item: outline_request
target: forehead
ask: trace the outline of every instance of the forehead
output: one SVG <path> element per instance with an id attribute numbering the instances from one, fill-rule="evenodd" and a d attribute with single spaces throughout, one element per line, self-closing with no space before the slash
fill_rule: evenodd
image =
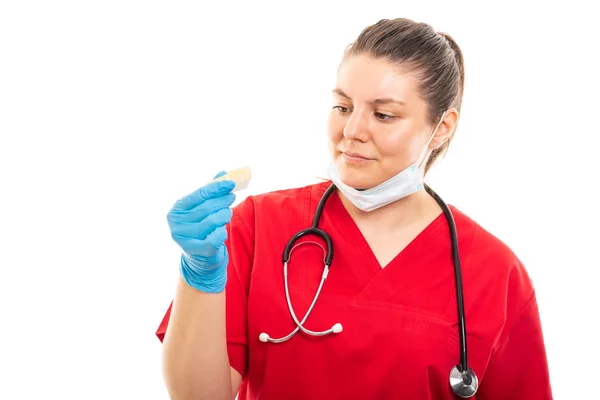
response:
<path id="1" fill-rule="evenodd" d="M 380 98 L 391 97 L 409 103 L 417 102 L 420 98 L 417 88 L 414 74 L 402 68 L 383 59 L 379 59 L 366 55 L 353 55 L 343 61 L 338 71 L 336 83 L 338 88 L 342 90 L 355 101 L 369 101 L 376 98 Z"/>

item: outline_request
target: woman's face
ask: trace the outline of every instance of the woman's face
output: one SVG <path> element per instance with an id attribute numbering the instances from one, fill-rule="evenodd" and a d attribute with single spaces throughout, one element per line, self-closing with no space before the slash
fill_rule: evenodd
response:
<path id="1" fill-rule="evenodd" d="M 371 188 L 391 178 L 414 163 L 425 150 L 435 127 L 427 122 L 428 106 L 419 94 L 413 74 L 403 73 L 395 66 L 382 59 L 376 59 L 366 55 L 355 55 L 345 60 L 339 70 L 333 96 L 333 107 L 328 122 L 329 138 L 329 148 L 342 181 L 349 186 L 359 189 Z M 452 128 L 442 123 L 437 131 L 443 137 L 444 130 Z M 437 138 L 430 143 L 430 148 L 439 147 L 442 143 Z"/>

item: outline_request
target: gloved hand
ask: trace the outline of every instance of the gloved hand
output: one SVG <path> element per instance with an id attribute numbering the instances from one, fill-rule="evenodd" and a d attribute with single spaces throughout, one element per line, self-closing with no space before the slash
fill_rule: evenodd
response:
<path id="1" fill-rule="evenodd" d="M 192 287 L 204 292 L 217 293 L 224 290 L 227 279 L 227 267 L 229 256 L 224 242 L 227 237 L 225 225 L 230 222 L 232 215 L 231 206 L 235 200 L 235 194 L 231 192 L 236 184 L 231 180 L 222 180 L 215 182 L 211 182 L 177 201 L 167 215 L 168 224 L 170 228 L 172 237 L 183 251 L 180 262 L 180 271 L 185 281 Z M 220 172 L 215 178 L 222 176 L 226 172 Z"/>

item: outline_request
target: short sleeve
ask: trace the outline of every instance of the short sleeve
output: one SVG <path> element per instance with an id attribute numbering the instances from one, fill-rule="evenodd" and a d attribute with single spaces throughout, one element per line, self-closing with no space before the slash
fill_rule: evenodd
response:
<path id="1" fill-rule="evenodd" d="M 483 400 L 509 399 L 516 400 L 534 399 L 539 400 L 552 400 L 552 395 L 546 353 L 538 307 L 535 294 L 532 295 L 512 324 L 502 335 L 492 354 L 488 367 L 478 392 L 477 398 Z"/>
<path id="2" fill-rule="evenodd" d="M 225 291 L 226 301 L 226 324 L 227 344 L 230 366 L 239 372 L 243 379 L 246 375 L 248 362 L 247 331 L 247 298 L 249 290 L 250 275 L 254 252 L 254 207 L 252 197 L 248 197 L 233 209 L 233 215 L 230 223 L 226 225 L 227 235 L 226 246 L 229 254 L 228 275 Z M 156 336 L 162 342 L 168 327 L 172 306 L 171 302 L 156 332 Z"/>
<path id="3" fill-rule="evenodd" d="M 247 375 L 248 361 L 247 302 L 250 286 L 250 278 L 254 255 L 255 234 L 254 229 L 254 206 L 251 196 L 235 209 L 228 231 L 228 238 L 226 243 L 229 253 L 228 278 L 226 286 L 226 326 L 227 342 L 230 365 L 239 372 L 243 379 Z"/>

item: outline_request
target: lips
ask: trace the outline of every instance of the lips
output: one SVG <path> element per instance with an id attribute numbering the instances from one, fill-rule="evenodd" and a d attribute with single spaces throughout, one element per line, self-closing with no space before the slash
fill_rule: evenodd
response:
<path id="1" fill-rule="evenodd" d="M 347 156 L 351 158 L 369 160 L 371 160 L 371 158 L 370 158 L 358 153 L 348 152 L 342 151 L 342 154 Z"/>

